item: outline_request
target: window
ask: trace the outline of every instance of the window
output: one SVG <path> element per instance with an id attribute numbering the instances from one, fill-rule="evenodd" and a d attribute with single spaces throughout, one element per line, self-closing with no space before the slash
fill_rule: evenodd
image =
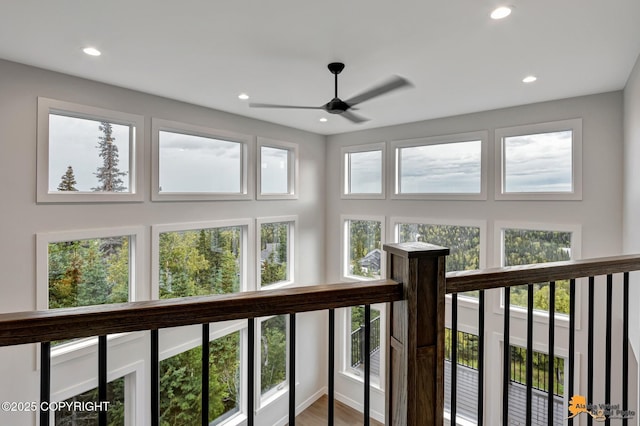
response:
<path id="1" fill-rule="evenodd" d="M 258 185 L 259 191 L 257 199 L 288 199 L 297 198 L 298 162 L 298 148 L 296 144 L 287 143 L 258 137 Z"/>
<path id="2" fill-rule="evenodd" d="M 530 199 L 553 200 L 582 200 L 582 119 L 574 119 L 556 122 L 506 128 L 496 130 L 496 164 L 500 166 L 496 174 L 496 199 L 526 200 Z"/>
<path id="3" fill-rule="evenodd" d="M 342 179 L 343 185 L 342 198 L 379 199 L 385 199 L 385 169 L 384 165 L 385 157 L 385 144 L 383 143 L 345 147 L 342 150 L 343 165 L 342 170 L 343 174 Z"/>
<path id="4" fill-rule="evenodd" d="M 287 315 L 279 315 L 261 320 L 259 329 L 260 331 L 259 341 L 260 353 L 260 388 L 261 396 L 263 401 L 274 395 L 286 387 L 288 374 L 288 338 Z"/>
<path id="5" fill-rule="evenodd" d="M 384 230 L 383 228 L 384 218 L 347 218 L 343 218 L 344 228 L 343 234 L 344 238 L 344 264 L 343 275 L 347 278 L 353 278 L 361 280 L 376 279 L 380 279 L 383 275 L 384 255 L 383 257 L 382 249 Z"/>
<path id="6" fill-rule="evenodd" d="M 155 226 L 153 232 L 154 241 L 153 246 L 155 250 L 153 264 L 155 269 L 154 274 L 157 284 L 154 288 L 161 299 L 192 296 L 230 293 L 245 290 L 247 236 L 249 220 L 242 221 L 221 221 L 201 223 L 167 225 Z"/>
<path id="7" fill-rule="evenodd" d="M 348 342 L 350 350 L 350 354 L 349 365 L 351 372 L 359 376 L 364 374 L 364 364 L 366 356 L 370 356 L 370 374 L 375 378 L 380 379 L 381 352 L 381 311 L 372 307 L 370 315 L 370 342 L 369 355 L 365 351 L 365 309 L 363 305 L 350 308 L 350 333 Z"/>
<path id="8" fill-rule="evenodd" d="M 293 239 L 296 220 L 296 216 L 267 219 L 258 219 L 259 238 L 258 245 L 259 252 L 258 265 L 258 280 L 259 286 L 263 287 L 279 284 L 289 284 L 293 282 L 293 277 L 294 239 Z"/>
<path id="9" fill-rule="evenodd" d="M 486 199 L 486 151 L 487 131 L 392 142 L 395 158 L 395 189 L 393 197 L 403 199 Z"/>
<path id="10" fill-rule="evenodd" d="M 579 228 L 574 226 L 537 225 L 532 226 L 512 224 L 496 224 L 496 230 L 501 233 L 502 249 L 501 257 L 503 266 L 524 265 L 569 260 L 579 258 Z M 555 298 L 555 313 L 569 314 L 569 280 L 556 281 Z M 549 283 L 534 283 L 534 310 L 549 311 Z M 510 306 L 527 308 L 527 286 L 521 286 L 511 287 L 510 298 Z"/>
<path id="11" fill-rule="evenodd" d="M 78 406 L 86 406 L 87 403 L 94 404 L 99 404 L 98 391 L 97 387 L 64 400 L 64 404 L 60 405 L 61 409 L 54 411 L 55 415 L 55 426 L 85 426 L 94 425 L 98 423 L 99 410 L 81 410 L 74 408 L 74 404 L 78 404 Z M 107 383 L 107 400 L 109 404 L 105 408 L 107 415 L 107 423 L 110 425 L 125 425 L 125 377 L 122 377 Z"/>
<path id="12" fill-rule="evenodd" d="M 37 202 L 91 202 L 142 201 L 143 155 L 143 138 L 144 121 L 142 116 L 134 115 L 43 98 L 38 98 L 38 135 Z"/>
<path id="13" fill-rule="evenodd" d="M 153 118 L 153 163 L 154 169 L 152 199 L 156 201 L 173 200 L 234 200 L 251 198 L 249 159 L 251 138 L 247 136 Z"/>
<path id="14" fill-rule="evenodd" d="M 413 219 L 407 218 L 398 218 L 391 221 L 395 223 L 396 241 L 400 243 L 405 242 L 420 241 L 445 247 L 450 249 L 450 254 L 447 258 L 446 265 L 446 272 L 480 269 L 484 264 L 484 260 L 481 254 L 481 235 L 484 236 L 485 223 L 469 223 L 469 225 L 442 223 L 441 221 L 417 222 Z M 463 296 L 477 297 L 478 291 L 459 294 Z"/>
<path id="15" fill-rule="evenodd" d="M 202 346 L 198 346 L 160 361 L 160 421 L 162 425 L 175 425 L 180 424 L 189 425 L 201 423 L 202 368 Z M 208 416 L 210 424 L 219 424 L 240 412 L 241 408 L 242 383 L 241 378 L 241 332 L 237 331 L 225 335 L 209 342 L 209 411 Z"/>
<path id="16" fill-rule="evenodd" d="M 136 255 L 136 243 L 140 240 L 143 230 L 139 228 L 121 228 L 110 230 L 95 230 L 37 234 L 38 294 L 38 309 L 53 309 L 126 302 L 136 300 L 139 289 L 135 289 L 136 275 L 140 276 L 143 264 L 141 255 Z"/>

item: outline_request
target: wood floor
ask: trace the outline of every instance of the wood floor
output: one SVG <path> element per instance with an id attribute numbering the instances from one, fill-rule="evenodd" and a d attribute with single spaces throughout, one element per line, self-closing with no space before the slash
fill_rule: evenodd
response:
<path id="1" fill-rule="evenodd" d="M 327 426 L 327 409 L 328 397 L 324 395 L 303 412 L 296 417 L 296 425 L 307 426 Z M 363 425 L 363 415 L 357 411 L 336 400 L 334 407 L 335 411 L 334 426 L 346 426 Z M 382 426 L 381 422 L 371 419 L 371 426 Z"/>

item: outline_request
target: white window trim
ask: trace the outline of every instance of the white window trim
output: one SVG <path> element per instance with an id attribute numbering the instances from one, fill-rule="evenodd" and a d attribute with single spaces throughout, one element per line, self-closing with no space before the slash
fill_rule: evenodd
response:
<path id="1" fill-rule="evenodd" d="M 289 362 L 290 358 L 290 350 L 292 349 L 290 343 L 290 314 L 282 314 L 285 320 L 286 332 L 285 354 L 286 360 L 286 376 L 285 380 L 275 387 L 262 394 L 261 371 L 261 366 L 262 346 L 261 342 L 262 330 L 262 323 L 279 315 L 273 315 L 256 319 L 255 334 L 255 343 L 254 347 L 259 349 L 255 351 L 254 358 L 254 365 L 259 366 L 256 370 L 255 378 L 254 401 L 257 401 L 256 413 L 258 413 L 263 409 L 288 393 L 290 385 L 290 368 L 292 367 Z M 293 367 L 297 369 L 298 361 Z M 296 369 L 296 377 L 300 377 L 298 375 Z"/>
<path id="2" fill-rule="evenodd" d="M 254 221 L 250 219 L 238 219 L 234 220 L 226 220 L 162 224 L 152 226 L 151 271 L 152 274 L 151 279 L 152 284 L 151 289 L 151 300 L 159 300 L 159 275 L 160 271 L 159 264 L 159 250 L 160 234 L 167 232 L 177 232 L 216 228 L 231 227 L 240 227 L 244 228 L 241 236 L 243 249 L 240 255 L 241 278 L 240 287 L 241 292 L 255 289 L 255 281 L 252 277 L 256 274 L 252 271 L 253 265 L 249 260 L 255 256 L 255 250 L 254 245 L 248 242 L 254 241 Z"/>
<path id="3" fill-rule="evenodd" d="M 500 268 L 504 263 L 504 229 L 515 229 L 539 231 L 564 232 L 571 232 L 571 260 L 577 260 L 581 259 L 582 253 L 582 226 L 578 224 L 566 224 L 531 222 L 501 221 L 494 222 L 494 258 Z M 512 318 L 526 321 L 527 315 L 527 311 L 526 307 L 519 307 L 511 304 L 510 308 Z M 504 307 L 504 289 L 500 289 L 500 296 L 495 298 L 493 304 L 495 313 L 503 315 Z M 549 312 L 534 310 L 534 322 L 541 323 L 548 323 Z M 563 314 L 556 313 L 555 318 L 556 320 L 555 325 L 566 328 L 569 326 L 568 316 Z M 581 330 L 581 307 L 582 303 L 575 303 L 576 330 Z M 577 301 L 581 301 L 581 289 L 583 286 L 576 279 L 575 296 Z"/>
<path id="4" fill-rule="evenodd" d="M 582 200 L 582 118 L 573 119 L 495 129 L 495 200 Z M 504 192 L 504 174 L 505 170 L 504 157 L 504 141 L 506 137 L 572 130 L 572 192 Z"/>
<path id="5" fill-rule="evenodd" d="M 145 270 L 146 264 L 145 253 L 142 248 L 144 244 L 146 231 L 145 227 L 137 226 L 135 227 L 125 227 L 69 231 L 40 233 L 36 234 L 36 258 L 37 296 L 36 305 L 38 310 L 47 310 L 49 301 L 48 264 L 48 245 L 51 243 L 80 240 L 128 236 L 130 237 L 129 288 L 129 301 L 147 300 L 148 296 L 148 291 L 142 284 L 146 282 Z"/>
<path id="6" fill-rule="evenodd" d="M 257 178 L 256 197 L 259 200 L 294 199 L 298 199 L 299 165 L 298 145 L 294 143 L 280 141 L 261 137 L 257 137 L 257 149 L 256 174 Z M 266 147 L 287 150 L 288 154 L 288 159 L 287 163 L 288 169 L 287 174 L 288 180 L 287 185 L 288 189 L 288 193 L 262 193 L 262 159 L 261 155 L 263 146 Z"/>
<path id="7" fill-rule="evenodd" d="M 289 286 L 295 283 L 295 274 L 297 270 L 297 258 L 296 254 L 297 242 L 297 229 L 298 219 L 297 215 L 292 215 L 288 216 L 266 217 L 256 219 L 256 287 L 258 290 L 263 289 L 261 279 L 261 257 L 260 253 L 261 241 L 261 225 L 271 223 L 289 223 L 288 244 L 288 257 L 287 261 L 288 275 L 288 280 L 276 283 L 266 285 L 264 289 L 274 289 Z"/>
<path id="8" fill-rule="evenodd" d="M 387 164 L 386 155 L 386 142 L 368 144 L 342 147 L 341 152 L 341 172 L 340 181 L 341 189 L 340 191 L 342 199 L 386 199 L 386 168 Z M 381 151 L 381 193 L 350 193 L 350 168 L 347 159 L 349 154 L 367 152 Z"/>
<path id="9" fill-rule="evenodd" d="M 254 178 L 253 156 L 255 141 L 255 137 L 247 135 L 178 122 L 161 119 L 153 117 L 152 122 L 152 186 L 151 197 L 152 201 L 206 201 L 229 200 L 249 200 L 253 198 L 254 190 Z M 240 193 L 213 193 L 191 192 L 159 193 L 159 131 L 165 131 L 222 140 L 241 144 L 241 176 Z"/>
<path id="10" fill-rule="evenodd" d="M 80 203 L 103 202 L 140 202 L 144 200 L 143 188 L 144 170 L 144 120 L 143 116 L 78 104 L 46 98 L 38 97 L 37 133 L 37 181 L 36 202 L 41 203 Z M 107 121 L 111 123 L 131 126 L 135 129 L 130 132 L 129 151 L 129 192 L 113 192 L 61 191 L 49 192 L 49 116 L 51 112 L 70 117 Z"/>
<path id="11" fill-rule="evenodd" d="M 363 277 L 353 276 L 347 274 L 349 263 L 348 254 L 349 238 L 350 234 L 348 231 L 348 221 L 352 220 L 373 221 L 377 221 L 381 223 L 381 235 L 380 250 L 382 251 L 380 275 L 383 280 L 386 276 L 386 256 L 383 247 L 386 242 L 386 220 L 385 216 L 351 215 L 341 215 L 340 221 L 341 225 L 341 240 L 340 259 L 341 269 L 340 273 L 342 281 L 371 281 L 373 280 Z"/>
<path id="12" fill-rule="evenodd" d="M 391 153 L 389 162 L 389 166 L 394 172 L 389 186 L 393 188 L 391 195 L 391 199 L 419 200 L 487 200 L 488 140 L 488 131 L 479 131 L 414 139 L 391 141 Z M 398 153 L 400 148 L 406 148 L 430 145 L 437 145 L 477 141 L 481 141 L 481 156 L 480 189 L 480 193 L 402 193 L 400 185 L 401 166 Z"/>

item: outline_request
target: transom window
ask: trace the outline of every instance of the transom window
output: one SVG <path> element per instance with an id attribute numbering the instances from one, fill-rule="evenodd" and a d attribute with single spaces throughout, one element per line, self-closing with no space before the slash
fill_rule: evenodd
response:
<path id="1" fill-rule="evenodd" d="M 345 147 L 342 150 L 342 170 L 343 174 L 342 179 L 343 183 L 342 198 L 380 199 L 385 198 L 385 169 L 384 165 L 385 155 L 385 144 L 383 143 Z"/>
<path id="2" fill-rule="evenodd" d="M 498 169 L 496 176 L 496 199 L 562 199 L 577 200 L 581 199 L 581 164 L 582 160 L 581 147 L 581 133 L 582 123 L 581 118 L 550 123 L 546 123 L 500 129 L 496 129 L 496 162 Z"/>
<path id="3" fill-rule="evenodd" d="M 258 137 L 258 142 L 258 199 L 286 199 L 297 198 L 298 154 L 298 146 L 295 144 L 267 139 Z"/>

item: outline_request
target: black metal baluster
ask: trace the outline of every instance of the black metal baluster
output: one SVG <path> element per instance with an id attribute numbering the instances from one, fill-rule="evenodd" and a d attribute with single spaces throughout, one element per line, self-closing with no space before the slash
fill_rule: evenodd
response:
<path id="1" fill-rule="evenodd" d="M 107 401 L 107 335 L 98 336 L 98 400 L 101 404 L 101 408 L 103 402 Z M 101 410 L 98 411 L 98 426 L 107 426 L 107 410 Z"/>
<path id="2" fill-rule="evenodd" d="M 554 352 L 555 338 L 555 300 L 556 282 L 549 282 L 549 316 L 548 339 L 548 404 L 547 409 L 548 425 L 553 426 L 553 422 L 554 418 L 553 414 L 554 402 L 554 392 L 555 356 Z"/>
<path id="3" fill-rule="evenodd" d="M 570 292 L 569 299 L 569 363 L 568 394 L 570 399 L 574 394 L 574 385 L 575 375 L 574 371 L 575 367 L 575 279 L 571 279 L 569 291 Z M 568 426 L 573 426 L 573 417 L 568 420 Z"/>
<path id="4" fill-rule="evenodd" d="M 51 346 L 50 342 L 41 342 L 40 377 L 40 400 L 41 404 L 39 408 L 43 408 L 43 403 L 50 404 L 51 375 L 51 356 L 50 352 Z M 50 422 L 50 411 L 46 409 L 44 410 L 40 409 L 39 415 L 40 421 L 40 425 L 44 425 L 48 426 Z"/>
<path id="5" fill-rule="evenodd" d="M 457 362 L 458 356 L 457 352 L 458 346 L 458 314 L 457 310 L 458 306 L 457 299 L 457 294 L 452 294 L 451 305 L 451 348 L 450 371 L 451 376 L 450 401 L 450 419 L 451 424 L 456 425 L 457 413 L 456 407 L 457 405 Z"/>
<path id="6" fill-rule="evenodd" d="M 295 355 L 296 351 L 296 314 L 292 312 L 289 316 L 289 393 L 289 426 L 295 426 L 296 397 L 295 390 L 296 380 L 295 371 L 296 359 Z"/>
<path id="7" fill-rule="evenodd" d="M 587 350 L 588 354 L 587 377 L 588 384 L 587 389 L 587 404 L 593 404 L 593 387 L 594 347 L 594 297 L 595 277 L 589 277 L 589 288 L 588 311 L 588 346 Z M 587 426 L 593 426 L 593 418 L 589 415 L 587 418 Z"/>
<path id="8" fill-rule="evenodd" d="M 247 426 L 254 426 L 254 399 L 255 395 L 254 380 L 255 356 L 255 323 L 254 318 L 248 318 L 247 337 L 247 345 L 248 349 L 247 356 L 247 411 Z"/>
<path id="9" fill-rule="evenodd" d="M 510 377 L 511 368 L 510 363 L 511 353 L 509 336 L 510 332 L 509 328 L 510 326 L 509 322 L 510 316 L 510 287 L 506 287 L 504 290 L 504 324 L 503 331 L 504 335 L 503 338 L 503 373 L 502 406 L 503 404 L 502 420 L 503 426 L 508 426 L 508 422 L 509 418 L 508 414 Z"/>
<path id="10" fill-rule="evenodd" d="M 605 346 L 605 364 L 606 368 L 605 373 L 605 404 L 610 405 L 611 403 L 611 375 L 612 367 L 611 369 L 612 357 L 612 306 L 613 302 L 612 298 L 613 288 L 613 276 L 609 273 L 607 276 L 606 317 L 606 330 L 605 337 L 606 341 Z M 608 416 L 605 425 L 610 426 L 611 422 Z"/>
<path id="11" fill-rule="evenodd" d="M 329 349 L 328 382 L 328 426 L 334 426 L 334 402 L 335 380 L 335 309 L 329 309 L 329 326 L 328 345 Z"/>
<path id="12" fill-rule="evenodd" d="M 365 325 L 364 348 L 364 352 L 363 356 L 364 360 L 364 426 L 370 426 L 370 349 L 371 329 L 370 325 L 371 317 L 371 309 L 370 305 L 365 305 L 364 319 Z"/>
<path id="13" fill-rule="evenodd" d="M 623 327 L 622 350 L 623 363 L 622 368 L 623 368 L 622 375 L 622 408 L 624 412 L 628 411 L 628 403 L 629 395 L 628 397 L 629 367 L 629 272 L 624 272 L 623 291 Z M 624 426 L 628 426 L 628 418 L 625 416 L 622 421 Z"/>
<path id="14" fill-rule="evenodd" d="M 477 423 L 478 426 L 483 426 L 484 392 L 483 388 L 484 380 L 484 348 L 485 326 L 485 315 L 484 311 L 485 307 L 485 294 L 484 290 L 479 291 L 478 332 L 478 401 L 477 412 L 478 410 Z"/>
<path id="15" fill-rule="evenodd" d="M 150 359 L 151 381 L 151 426 L 160 426 L 160 378 L 159 347 L 159 329 L 151 329 L 151 342 L 150 347 L 151 354 Z"/>
<path id="16" fill-rule="evenodd" d="M 527 338 L 526 361 L 526 425 L 532 425 L 532 396 L 533 374 L 533 300 L 534 292 L 533 285 L 529 284 L 527 287 Z"/>
<path id="17" fill-rule="evenodd" d="M 209 426 L 209 421 L 208 415 L 209 411 L 209 377 L 210 373 L 209 368 L 209 341 L 210 327 L 208 323 L 202 324 L 202 359 L 201 390 L 202 394 L 201 399 L 201 422 L 202 426 Z"/>

